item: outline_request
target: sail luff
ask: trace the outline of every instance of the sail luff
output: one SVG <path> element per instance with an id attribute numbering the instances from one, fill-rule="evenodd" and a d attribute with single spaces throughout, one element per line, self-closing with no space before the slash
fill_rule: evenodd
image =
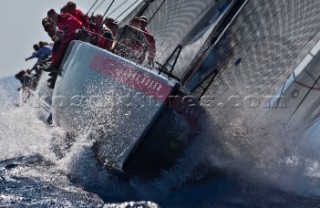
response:
<path id="1" fill-rule="evenodd" d="M 194 58 L 187 69 L 186 69 L 182 79 L 182 81 L 185 85 L 199 69 L 201 65 L 207 57 L 212 49 L 213 49 L 214 45 L 224 33 L 230 25 L 230 24 L 237 16 L 248 0 L 240 0 L 235 3 L 225 14 L 225 16 L 220 18 L 223 19 L 218 25 L 213 28 L 213 30 L 207 39 L 203 44 L 200 50 Z"/>

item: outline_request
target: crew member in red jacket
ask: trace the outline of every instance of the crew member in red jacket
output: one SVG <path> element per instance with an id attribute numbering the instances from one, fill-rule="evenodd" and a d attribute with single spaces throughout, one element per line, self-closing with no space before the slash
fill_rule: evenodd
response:
<path id="1" fill-rule="evenodd" d="M 46 69 L 44 69 L 44 71 L 56 73 L 60 67 L 64 55 L 70 42 L 75 38 L 75 34 L 76 30 L 80 29 L 82 25 L 80 21 L 77 20 L 74 16 L 67 14 L 59 14 L 54 11 L 56 10 L 50 9 L 47 14 L 50 19 L 52 22 L 56 27 L 56 36 L 58 32 L 60 37 L 56 39 L 54 43 L 52 54 L 52 61 L 50 67 Z M 54 87 L 56 76 L 52 76 L 52 78 L 48 80 L 50 84 L 49 87 Z"/>
<path id="2" fill-rule="evenodd" d="M 65 5 L 64 9 L 65 7 L 65 12 L 69 14 L 74 16 L 75 17 L 81 22 L 84 27 L 87 27 L 88 25 L 88 20 L 86 16 L 87 15 L 84 15 L 82 11 L 76 8 L 76 4 L 73 2 L 69 2 Z"/>
<path id="3" fill-rule="evenodd" d="M 69 43 L 74 39 L 76 30 L 80 29 L 82 24 L 74 17 L 72 15 L 66 14 L 60 14 L 60 15 L 55 12 L 56 11 L 52 9 L 48 11 L 48 17 L 51 19 L 53 23 L 59 30 L 63 32 L 63 36 L 59 42 L 60 42 L 59 47 L 53 47 L 56 48 L 56 51 L 53 51 L 52 57 L 52 61 L 51 66 L 52 66 L 58 69 L 60 66 L 62 59 L 67 48 Z"/>
<path id="4" fill-rule="evenodd" d="M 104 25 L 103 17 L 101 14 L 97 14 L 95 17 L 95 23 L 92 23 L 89 27 L 91 34 L 91 39 L 90 41 L 92 44 L 104 49 L 109 50 L 111 49 L 113 42 L 113 40 L 114 38 L 110 29 Z"/>
<path id="5" fill-rule="evenodd" d="M 93 21 L 89 26 L 89 30 L 94 33 L 100 35 L 104 34 L 103 33 L 103 16 L 100 14 L 96 14 L 98 15 L 95 15 L 94 23 Z"/>

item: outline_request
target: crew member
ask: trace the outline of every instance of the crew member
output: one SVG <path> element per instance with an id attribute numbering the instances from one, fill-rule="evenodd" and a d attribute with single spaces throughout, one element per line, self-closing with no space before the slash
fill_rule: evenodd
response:
<path id="1" fill-rule="evenodd" d="M 117 33 L 118 27 L 118 22 L 112 18 L 109 17 L 105 19 L 104 23 L 108 29 L 109 28 L 111 31 L 113 36 L 115 37 Z"/>
<path id="2" fill-rule="evenodd" d="M 114 53 L 115 53 L 123 57 L 136 62 L 140 64 L 144 62 L 145 53 L 148 49 L 149 44 L 148 43 L 144 34 L 139 28 L 140 28 L 140 22 L 139 18 L 135 17 L 131 22 L 130 26 L 126 25 L 118 29 L 115 39 L 115 43 L 113 49 Z"/>
<path id="3" fill-rule="evenodd" d="M 63 10 L 64 12 L 74 16 L 75 17 L 81 22 L 84 27 L 87 27 L 88 25 L 88 20 L 86 16 L 87 15 L 84 15 L 82 11 L 76 8 L 76 4 L 73 2 L 68 2 L 63 8 Z"/>
<path id="4" fill-rule="evenodd" d="M 90 42 L 94 45 L 96 45 L 101 48 L 109 50 L 112 46 L 114 37 L 113 36 L 111 31 L 108 27 L 104 25 L 103 16 L 99 14 L 98 13 L 95 17 L 95 23 L 93 23 L 90 27 L 91 34 L 91 38 Z"/>
<path id="5" fill-rule="evenodd" d="M 149 65 L 153 65 L 154 60 L 156 55 L 156 48 L 155 39 L 153 35 L 148 31 L 147 32 L 146 27 L 148 23 L 148 18 L 146 16 L 142 16 L 139 18 L 140 22 L 140 27 L 142 31 L 143 31 L 146 38 L 149 44 L 148 53 L 148 63 Z"/>
<path id="6" fill-rule="evenodd" d="M 53 24 L 57 27 L 56 31 L 56 35 L 58 34 L 59 38 L 56 38 L 54 44 L 52 54 L 52 61 L 50 67 L 46 69 L 44 69 L 44 71 L 53 72 L 57 72 L 60 67 L 63 57 L 65 53 L 70 42 L 75 38 L 75 34 L 76 30 L 80 29 L 82 25 L 80 21 L 79 21 L 73 16 L 69 14 L 58 14 L 52 9 L 47 13 Z M 48 86 L 53 88 L 54 86 L 55 79 L 54 75 L 52 79 L 47 80 L 52 83 Z"/>
<path id="7" fill-rule="evenodd" d="M 48 48 L 43 46 L 41 47 L 38 46 L 40 45 L 34 44 L 33 47 L 35 51 L 31 56 L 25 59 L 25 61 L 27 61 L 31 59 L 36 58 L 38 59 L 34 66 L 33 66 L 31 70 L 36 70 L 38 74 L 38 72 L 37 67 L 40 62 L 40 61 L 44 60 L 49 57 L 51 53 L 51 49 Z"/>

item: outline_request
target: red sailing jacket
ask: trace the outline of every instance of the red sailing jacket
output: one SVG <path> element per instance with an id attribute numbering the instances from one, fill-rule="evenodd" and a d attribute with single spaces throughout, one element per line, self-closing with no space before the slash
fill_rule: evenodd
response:
<path id="1" fill-rule="evenodd" d="M 65 35 L 63 39 L 64 44 L 65 43 L 69 42 L 74 39 L 74 37 L 75 31 L 81 28 L 82 24 L 78 19 L 71 15 L 67 14 L 60 14 L 58 18 L 57 24 L 56 24 L 59 29 L 63 31 Z"/>
<path id="2" fill-rule="evenodd" d="M 88 28 L 90 32 L 92 32 L 96 34 L 101 35 L 103 34 L 103 30 L 102 26 L 99 26 L 94 23 L 90 24 Z"/>
<path id="3" fill-rule="evenodd" d="M 75 9 L 77 10 L 72 11 L 72 15 L 78 19 L 82 24 L 85 28 L 86 27 L 88 26 L 88 21 L 86 17 L 81 10 Z"/>
<path id="4" fill-rule="evenodd" d="M 75 38 L 75 31 L 81 28 L 82 24 L 82 23 L 75 18 L 75 17 L 69 14 L 62 14 L 58 16 L 58 20 L 56 24 L 57 27 L 64 32 L 64 36 L 63 36 L 62 40 L 55 41 L 52 53 L 52 59 L 51 66 L 58 68 L 60 67 L 64 55 L 70 42 Z"/>
<path id="5" fill-rule="evenodd" d="M 152 61 L 155 57 L 156 53 L 156 49 L 155 40 L 153 36 L 152 36 L 150 32 L 145 29 L 143 31 L 146 38 L 149 44 L 149 59 L 152 59 Z"/>
<path id="6" fill-rule="evenodd" d="M 114 37 L 113 37 L 112 33 L 109 29 L 105 29 L 104 33 L 103 34 L 103 35 L 98 37 L 98 41 L 97 46 L 104 49 L 109 50 L 111 49 L 113 42 Z"/>

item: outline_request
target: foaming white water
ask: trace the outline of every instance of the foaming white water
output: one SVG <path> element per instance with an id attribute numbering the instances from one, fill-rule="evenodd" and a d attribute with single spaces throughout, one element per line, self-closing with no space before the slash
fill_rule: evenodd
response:
<path id="1" fill-rule="evenodd" d="M 0 81 L 0 102 L 1 106 L 0 110 L 3 111 L 9 107 L 12 107 L 14 104 L 18 103 L 18 94 L 19 94 L 17 90 L 19 86 L 19 82 L 12 77 L 8 77 L 1 80 Z"/>
<path id="2" fill-rule="evenodd" d="M 36 117 L 36 113 L 37 109 L 30 106 L 25 106 L 17 107 L 18 99 L 18 93 L 17 88 L 20 86 L 14 78 L 9 78 L 1 80 L 0 85 L 0 144 L 1 142 L 0 149 L 1 154 L 0 156 L 0 160 L 4 160 L 10 158 L 20 156 L 27 156 L 35 154 L 40 154 L 46 157 L 53 157 L 49 149 L 52 129 L 50 128 Z"/>
<path id="3" fill-rule="evenodd" d="M 14 107 L 8 108 L 0 111 L 0 143 L 1 141 L 0 150 L 1 154 L 0 156 L 0 160 L 4 160 L 12 157 L 32 155 L 35 154 L 41 154 L 45 156 L 52 157 L 49 149 L 52 129 L 51 129 L 41 121 L 37 119 L 36 114 L 33 108 L 28 106 L 18 107 L 20 108 Z"/>
<path id="4" fill-rule="evenodd" d="M 18 94 L 15 86 L 13 91 L 0 86 L 0 100 L 2 104 L 0 111 L 0 161 L 15 158 L 22 156 L 27 156 L 40 155 L 56 165 L 50 167 L 48 174 L 62 173 L 67 176 L 76 183 L 88 189 L 103 189 L 106 195 L 121 197 L 125 198 L 127 188 L 119 186 L 116 182 L 110 181 L 109 175 L 107 171 L 97 164 L 92 148 L 93 142 L 86 132 L 76 138 L 67 137 L 65 133 L 58 127 L 50 127 L 42 121 L 37 116 L 39 109 L 32 105 L 23 105 L 17 108 L 16 103 L 18 99 Z M 12 82 L 7 83 L 12 85 Z M 41 175 L 35 175 L 42 177 Z"/>

